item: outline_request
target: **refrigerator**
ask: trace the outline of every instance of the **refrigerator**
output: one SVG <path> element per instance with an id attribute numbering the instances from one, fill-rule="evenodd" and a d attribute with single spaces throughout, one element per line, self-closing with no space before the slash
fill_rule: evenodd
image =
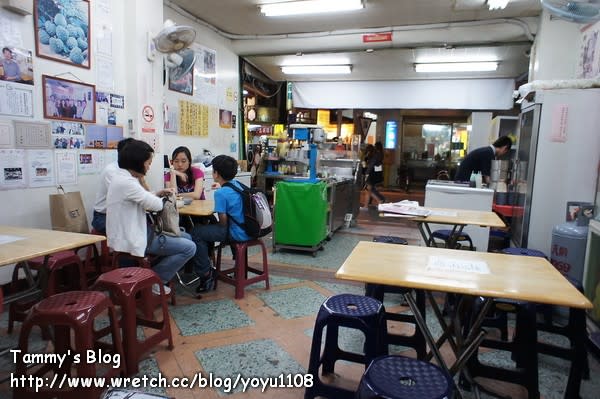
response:
<path id="1" fill-rule="evenodd" d="M 600 89 L 551 89 L 535 91 L 533 101 L 524 101 L 519 118 L 519 127 L 517 151 L 510 196 L 514 204 L 511 226 L 513 244 L 518 247 L 525 247 L 539 250 L 550 256 L 553 226 L 565 222 L 565 209 L 567 201 L 582 201 L 593 202 L 595 194 L 597 167 L 600 157 Z"/>
<path id="2" fill-rule="evenodd" d="M 445 208 L 482 211 L 491 211 L 493 202 L 494 190 L 483 188 L 474 188 L 450 181 L 429 180 L 426 186 L 424 207 Z M 469 225 L 464 227 L 463 232 L 468 233 L 472 240 L 476 251 L 487 252 L 488 248 L 489 234 L 489 228 Z M 452 226 L 437 224 L 430 224 L 431 230 L 446 229 L 452 228 Z"/>

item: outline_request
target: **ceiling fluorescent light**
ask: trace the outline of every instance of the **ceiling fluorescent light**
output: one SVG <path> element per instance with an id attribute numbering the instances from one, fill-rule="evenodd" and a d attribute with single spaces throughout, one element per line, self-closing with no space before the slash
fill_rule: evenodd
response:
<path id="1" fill-rule="evenodd" d="M 506 8 L 507 4 L 508 4 L 509 0 L 487 0 L 487 2 L 489 10 L 502 9 Z"/>
<path id="2" fill-rule="evenodd" d="M 293 66 L 282 66 L 281 69 L 283 73 L 288 75 L 297 74 L 301 74 L 305 75 L 309 74 L 313 75 L 324 74 L 351 74 L 351 65 L 309 65 L 299 66 L 295 65 Z"/>
<path id="3" fill-rule="evenodd" d="M 495 62 L 466 62 L 432 63 L 415 64 L 415 71 L 420 73 L 443 72 L 468 72 L 491 71 L 497 70 L 498 66 L 498 62 L 494 61 Z"/>
<path id="4" fill-rule="evenodd" d="M 300 1 L 291 1 L 276 3 L 265 4 L 259 5 L 261 12 L 266 16 L 281 16 L 323 13 L 336 12 L 356 10 L 364 8 L 364 4 L 363 0 L 304 0 Z"/>

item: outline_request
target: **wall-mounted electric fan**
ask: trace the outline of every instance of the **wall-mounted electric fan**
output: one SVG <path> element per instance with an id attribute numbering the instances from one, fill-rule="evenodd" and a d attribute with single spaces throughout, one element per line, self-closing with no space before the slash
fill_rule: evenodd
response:
<path id="1" fill-rule="evenodd" d="M 600 0 L 541 0 L 542 6 L 548 10 L 552 15 L 565 20 L 578 23 L 591 23 L 600 20 Z"/>
<path id="2" fill-rule="evenodd" d="M 196 32 L 192 27 L 183 25 L 175 25 L 171 20 L 166 20 L 163 28 L 155 37 L 149 37 L 148 58 L 150 61 L 154 61 L 157 51 L 166 55 L 164 61 L 165 65 L 169 70 L 171 80 L 177 80 L 190 71 L 194 64 L 196 59 L 194 51 L 188 48 L 193 42 L 196 36 Z"/>

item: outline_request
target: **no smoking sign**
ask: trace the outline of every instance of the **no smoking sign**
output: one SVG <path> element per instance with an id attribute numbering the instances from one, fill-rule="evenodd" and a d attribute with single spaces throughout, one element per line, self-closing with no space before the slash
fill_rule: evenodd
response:
<path id="1" fill-rule="evenodd" d="M 152 107 L 148 105 L 147 105 L 143 107 L 142 114 L 144 121 L 149 123 L 153 121 L 154 117 L 154 112 Z"/>

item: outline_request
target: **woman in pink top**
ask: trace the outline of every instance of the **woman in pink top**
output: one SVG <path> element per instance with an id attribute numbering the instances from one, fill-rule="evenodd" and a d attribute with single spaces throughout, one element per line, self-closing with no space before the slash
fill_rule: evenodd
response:
<path id="1" fill-rule="evenodd" d="M 172 154 L 170 173 L 165 174 L 165 184 L 166 188 L 176 188 L 178 195 L 195 199 L 205 199 L 204 190 L 204 174 L 201 169 L 191 166 L 192 157 L 189 149 L 183 145 L 175 149 Z"/>

